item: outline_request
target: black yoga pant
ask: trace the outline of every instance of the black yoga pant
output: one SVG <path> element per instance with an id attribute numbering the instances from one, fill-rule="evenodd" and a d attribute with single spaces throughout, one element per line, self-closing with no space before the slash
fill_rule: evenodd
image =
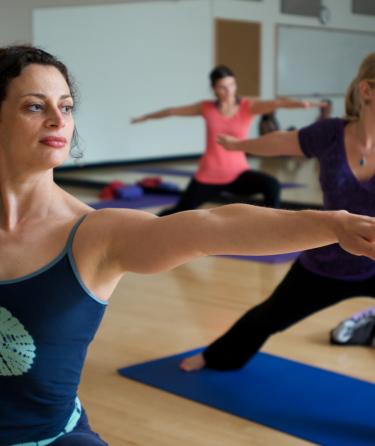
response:
<path id="1" fill-rule="evenodd" d="M 50 446 L 108 446 L 108 443 L 104 442 L 99 436 L 99 435 L 92 431 L 89 425 L 87 417 L 84 410 L 77 425 L 73 431 L 60 437 L 52 443 L 51 442 Z"/>
<path id="2" fill-rule="evenodd" d="M 203 353 L 207 366 L 214 369 L 227 370 L 240 368 L 255 355 L 270 336 L 289 327 L 316 312 L 349 298 L 361 296 L 375 297 L 375 276 L 365 280 L 357 281 L 347 281 L 329 278 L 312 273 L 303 267 L 297 259 L 286 276 L 273 293 L 267 300 L 251 309 L 243 316 L 221 337 L 210 345 Z"/>
<path id="3" fill-rule="evenodd" d="M 187 210 L 195 209 L 206 202 L 218 197 L 223 192 L 228 192 L 234 194 L 238 194 L 251 196 L 258 193 L 263 195 L 263 204 L 268 207 L 278 208 L 280 205 L 280 194 L 281 186 L 277 179 L 267 174 L 260 172 L 248 170 L 244 172 L 231 183 L 216 185 L 202 183 L 192 178 L 187 188 L 183 193 L 179 201 L 176 206 L 164 210 L 159 213 L 160 216 Z"/>

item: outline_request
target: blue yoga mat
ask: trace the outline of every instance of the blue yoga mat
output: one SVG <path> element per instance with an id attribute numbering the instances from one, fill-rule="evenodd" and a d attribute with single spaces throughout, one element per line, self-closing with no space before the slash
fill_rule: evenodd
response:
<path id="1" fill-rule="evenodd" d="M 370 383 L 268 354 L 258 353 L 250 363 L 240 371 L 220 372 L 206 369 L 196 372 L 186 373 L 178 369 L 178 365 L 181 359 L 200 350 L 189 352 L 119 369 L 119 373 L 123 376 L 252 421 L 318 444 L 328 446 L 375 446 L 375 385 Z"/>

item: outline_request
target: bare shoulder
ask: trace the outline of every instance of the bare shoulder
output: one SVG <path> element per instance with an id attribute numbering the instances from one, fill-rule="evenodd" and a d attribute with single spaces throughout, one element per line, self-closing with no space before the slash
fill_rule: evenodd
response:
<path id="1" fill-rule="evenodd" d="M 244 96 L 240 99 L 248 104 L 249 109 L 252 110 L 254 106 L 255 105 L 261 100 L 258 97 Z"/>
<path id="2" fill-rule="evenodd" d="M 132 224 L 135 222 L 157 218 L 154 214 L 144 211 L 137 210 L 124 208 L 107 208 L 96 210 L 91 208 L 90 216 L 90 220 L 100 225 L 106 222 L 109 224 L 117 224 L 121 222 L 123 224 Z"/>
<path id="3" fill-rule="evenodd" d="M 86 216 L 78 228 L 73 247 L 73 253 L 78 264 L 81 268 L 81 272 L 87 277 L 93 277 L 98 274 L 98 271 L 118 271 L 114 264 L 118 262 L 120 255 L 132 256 L 136 253 L 139 245 L 147 242 L 148 234 L 152 233 L 152 221 L 159 218 L 151 214 L 143 211 L 124 209 L 109 209 L 91 210 Z"/>
<path id="4" fill-rule="evenodd" d="M 243 96 L 242 99 L 248 102 L 249 104 L 253 104 L 260 101 L 260 98 L 258 97 L 247 96 Z"/>
<path id="5" fill-rule="evenodd" d="M 109 208 L 98 210 L 94 210 L 89 207 L 90 211 L 85 220 L 84 225 L 88 236 L 94 240 L 103 239 L 111 239 L 120 233 L 124 236 L 129 236 L 136 231 L 139 231 L 145 222 L 159 218 L 150 213 L 142 211 L 129 209 L 119 209 Z"/>

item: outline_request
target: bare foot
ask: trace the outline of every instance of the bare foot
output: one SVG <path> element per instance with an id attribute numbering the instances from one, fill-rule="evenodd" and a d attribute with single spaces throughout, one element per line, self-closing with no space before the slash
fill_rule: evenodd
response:
<path id="1" fill-rule="evenodd" d="M 184 359 L 183 359 L 180 364 L 180 368 L 185 371 L 188 372 L 199 370 L 205 367 L 206 363 L 202 353 L 199 353 L 195 355 Z"/>

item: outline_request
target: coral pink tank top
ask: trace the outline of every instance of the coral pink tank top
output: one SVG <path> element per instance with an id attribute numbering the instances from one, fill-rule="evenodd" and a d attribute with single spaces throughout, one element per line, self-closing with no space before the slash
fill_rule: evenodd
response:
<path id="1" fill-rule="evenodd" d="M 239 108 L 236 114 L 230 117 L 222 115 L 216 106 L 214 101 L 204 101 L 202 104 L 202 115 L 205 121 L 206 127 L 206 150 L 200 160 L 198 169 L 195 175 L 195 179 L 200 182 L 208 184 L 225 184 L 234 181 L 240 174 L 249 169 L 249 165 L 245 153 L 236 151 L 231 153 L 215 142 L 218 134 L 227 134 L 242 139 L 247 139 L 249 130 L 253 117 L 250 104 L 248 99 L 242 98 L 240 101 Z"/>

